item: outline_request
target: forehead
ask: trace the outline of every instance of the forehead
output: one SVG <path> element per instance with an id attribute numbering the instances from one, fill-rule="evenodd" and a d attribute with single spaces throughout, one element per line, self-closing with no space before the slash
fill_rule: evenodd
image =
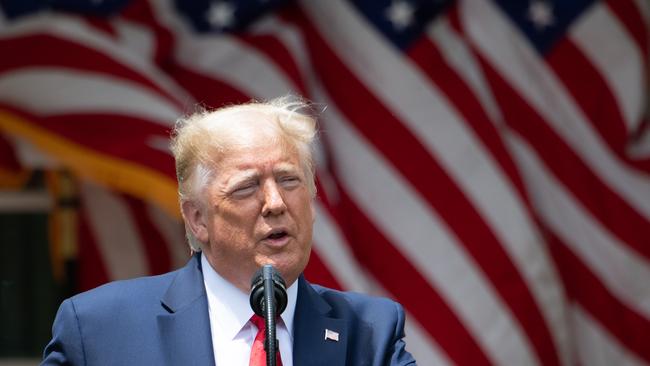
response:
<path id="1" fill-rule="evenodd" d="M 269 116 L 253 116 L 247 114 L 237 119 L 232 120 L 237 124 L 236 128 L 229 130 L 227 138 L 228 143 L 224 150 L 220 152 L 216 164 L 219 168 L 253 169 L 266 167 L 270 165 L 287 168 L 300 162 L 298 150 L 281 132 L 272 121 L 263 120 Z"/>
<path id="2" fill-rule="evenodd" d="M 267 144 L 259 146 L 251 146 L 241 147 L 225 152 L 216 167 L 216 181 L 220 185 L 227 186 L 234 185 L 240 182 L 265 176 L 273 176 L 285 174 L 300 174 L 299 161 L 294 149 L 289 149 L 280 144 Z"/>
<path id="3" fill-rule="evenodd" d="M 296 168 L 299 166 L 299 160 L 297 150 L 289 144 L 279 141 L 275 142 L 271 142 L 241 146 L 236 146 L 223 152 L 217 162 L 217 168 L 223 171 L 225 169 L 250 170 L 259 170 L 273 168 L 273 170 L 283 169 L 284 170 Z"/>
<path id="4" fill-rule="evenodd" d="M 224 140 L 229 142 L 228 145 L 233 145 L 237 146 L 246 145 L 253 145 L 259 142 L 260 139 L 278 139 L 281 135 L 279 127 L 273 116 L 258 110 L 252 109 L 236 109 L 222 112 L 216 116 L 215 125 Z"/>

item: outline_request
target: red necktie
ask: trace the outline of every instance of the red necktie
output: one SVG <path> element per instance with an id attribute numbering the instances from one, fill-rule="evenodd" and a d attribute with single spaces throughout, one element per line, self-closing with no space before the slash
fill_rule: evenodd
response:
<path id="1" fill-rule="evenodd" d="M 250 356 L 249 366 L 266 366 L 266 352 L 264 349 L 265 327 L 266 329 L 265 319 L 255 314 L 251 317 L 250 321 L 258 328 L 258 332 L 253 343 Z M 276 366 L 282 366 L 282 364 L 279 349 L 276 355 Z"/>

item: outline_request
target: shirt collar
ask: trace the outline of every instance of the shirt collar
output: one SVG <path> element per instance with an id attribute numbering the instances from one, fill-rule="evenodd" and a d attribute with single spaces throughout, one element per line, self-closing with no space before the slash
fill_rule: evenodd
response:
<path id="1" fill-rule="evenodd" d="M 238 288 L 218 274 L 212 267 L 202 253 L 201 260 L 203 275 L 208 301 L 209 311 L 213 313 L 213 318 L 216 322 L 217 330 L 227 337 L 227 339 L 233 339 L 247 323 L 253 314 L 249 301 L 249 294 L 243 292 Z M 293 324 L 297 295 L 298 285 L 298 279 L 287 290 L 287 296 L 288 298 L 286 310 L 280 315 L 293 341 Z"/>
<path id="2" fill-rule="evenodd" d="M 281 317 L 288 331 L 292 341 L 293 341 L 293 324 L 296 304 L 298 289 L 298 279 L 296 279 L 292 285 L 287 289 L 287 295 L 288 299 L 287 302 L 287 306 L 285 310 L 281 315 Z"/>

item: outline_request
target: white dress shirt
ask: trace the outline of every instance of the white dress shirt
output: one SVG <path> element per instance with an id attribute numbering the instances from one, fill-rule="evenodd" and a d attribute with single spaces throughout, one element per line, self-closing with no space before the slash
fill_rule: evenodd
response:
<path id="1" fill-rule="evenodd" d="M 253 313 L 249 303 L 249 294 L 243 292 L 218 274 L 209 263 L 203 254 L 201 258 L 204 281 L 207 295 L 212 340 L 216 366 L 240 365 L 245 366 L 249 365 L 250 351 L 258 329 L 249 321 Z M 286 309 L 281 315 L 281 321 L 277 322 L 276 335 L 279 341 L 280 352 L 283 366 L 292 366 L 293 324 L 297 293 L 297 280 L 287 290 L 288 301 Z"/>

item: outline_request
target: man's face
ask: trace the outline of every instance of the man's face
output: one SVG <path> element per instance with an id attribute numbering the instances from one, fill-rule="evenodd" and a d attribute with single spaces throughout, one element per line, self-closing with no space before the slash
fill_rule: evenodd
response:
<path id="1" fill-rule="evenodd" d="M 244 144 L 233 148 L 221 156 L 215 169 L 216 175 L 207 185 L 200 196 L 205 198 L 199 213 L 206 231 L 198 230 L 195 234 L 200 241 L 204 242 L 203 251 L 208 260 L 219 274 L 244 291 L 249 291 L 251 277 L 258 268 L 265 264 L 273 264 L 280 272 L 289 286 L 295 281 L 308 262 L 311 246 L 314 215 L 312 199 L 297 151 L 293 146 L 274 138 L 272 133 L 261 130 L 250 130 L 238 137 Z"/>

